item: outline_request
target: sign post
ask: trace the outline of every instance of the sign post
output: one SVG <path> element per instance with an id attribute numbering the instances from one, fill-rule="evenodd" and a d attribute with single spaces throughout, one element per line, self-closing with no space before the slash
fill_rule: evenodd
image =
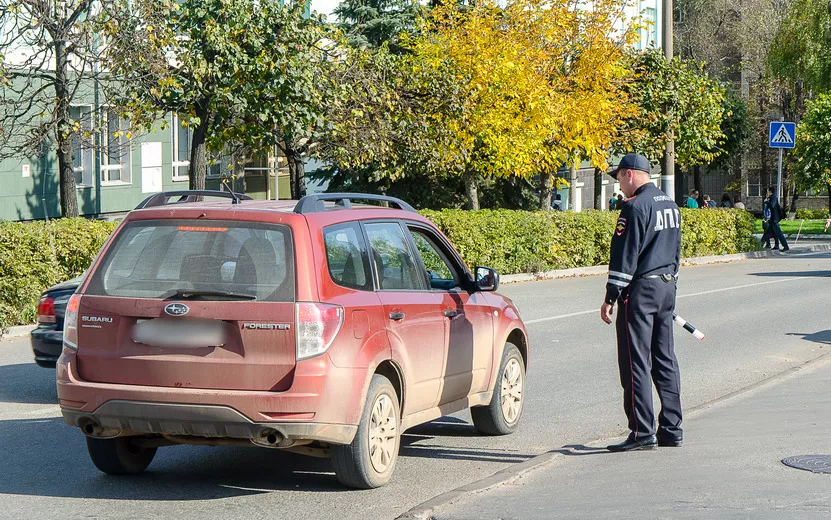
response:
<path id="1" fill-rule="evenodd" d="M 781 190 L 782 186 L 782 173 L 783 153 L 784 149 L 791 149 L 795 147 L 796 129 L 796 125 L 794 122 L 774 121 L 769 122 L 769 148 L 779 148 L 777 184 L 776 187 L 778 197 L 782 196 Z"/>

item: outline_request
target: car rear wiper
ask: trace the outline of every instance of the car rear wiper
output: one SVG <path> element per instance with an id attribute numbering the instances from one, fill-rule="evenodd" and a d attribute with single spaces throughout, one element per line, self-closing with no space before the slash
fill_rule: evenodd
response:
<path id="1" fill-rule="evenodd" d="M 231 299 L 252 300 L 257 299 L 256 295 L 245 293 L 239 293 L 228 291 L 193 290 L 178 290 L 163 298 L 166 300 L 177 299 L 191 300 L 196 298 L 211 297 L 222 297 Z"/>

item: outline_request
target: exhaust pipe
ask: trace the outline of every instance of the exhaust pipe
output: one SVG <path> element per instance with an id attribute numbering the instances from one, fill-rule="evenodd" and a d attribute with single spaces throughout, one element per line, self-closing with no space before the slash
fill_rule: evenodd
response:
<path id="1" fill-rule="evenodd" d="M 259 437 L 255 437 L 251 439 L 251 442 L 256 445 L 263 447 L 274 448 L 286 448 L 294 445 L 294 441 L 286 439 L 281 433 L 275 430 L 269 429 L 262 432 Z"/>
<path id="2" fill-rule="evenodd" d="M 111 438 L 116 437 L 121 434 L 121 431 L 116 429 L 102 427 L 98 422 L 91 418 L 84 418 L 80 420 L 78 425 L 84 434 L 89 437 L 98 438 Z"/>

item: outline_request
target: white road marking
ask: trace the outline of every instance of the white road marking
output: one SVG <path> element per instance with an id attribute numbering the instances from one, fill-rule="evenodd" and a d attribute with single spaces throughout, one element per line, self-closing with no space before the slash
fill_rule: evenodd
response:
<path id="1" fill-rule="evenodd" d="M 693 297 L 751 287 L 773 284 L 797 280 L 809 279 L 814 277 L 797 277 L 799 276 L 775 280 L 722 288 L 690 294 L 679 295 L 676 299 Z M 523 320 L 526 325 L 562 319 L 577 316 L 592 314 L 599 314 L 599 306 L 598 309 L 583 311 L 572 313 L 529 320 Z"/>

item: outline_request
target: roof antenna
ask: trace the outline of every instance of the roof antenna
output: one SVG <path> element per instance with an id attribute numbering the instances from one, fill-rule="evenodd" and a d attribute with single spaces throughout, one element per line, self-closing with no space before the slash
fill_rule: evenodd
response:
<path id="1" fill-rule="evenodd" d="M 232 196 L 232 204 L 240 204 L 240 200 L 241 200 L 236 193 L 231 190 L 227 183 L 227 180 L 222 180 L 222 184 L 225 188 L 225 190 L 229 192 Z"/>

